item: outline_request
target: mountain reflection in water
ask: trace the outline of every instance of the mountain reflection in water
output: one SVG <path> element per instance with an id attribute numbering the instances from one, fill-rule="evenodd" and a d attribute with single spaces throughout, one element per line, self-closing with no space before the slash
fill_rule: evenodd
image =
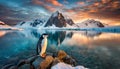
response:
<path id="1" fill-rule="evenodd" d="M 0 31 L 0 63 L 0 68 L 4 65 L 8 63 L 15 62 L 16 64 L 17 60 L 19 60 L 24 58 L 24 59 L 36 54 L 35 48 L 36 50 L 36 45 L 41 34 L 45 33 L 49 34 L 48 41 L 48 45 L 47 52 L 53 53 L 57 51 L 58 50 L 63 50 L 66 52 L 74 58 L 75 58 L 78 63 L 78 65 L 82 65 L 88 68 L 93 69 L 119 69 L 120 63 L 120 34 L 118 33 L 107 33 L 91 31 L 64 31 L 46 30 L 25 30 L 21 31 Z"/>

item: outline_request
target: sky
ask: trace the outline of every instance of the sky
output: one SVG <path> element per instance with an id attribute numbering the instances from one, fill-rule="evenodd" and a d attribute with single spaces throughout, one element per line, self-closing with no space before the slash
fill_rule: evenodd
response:
<path id="1" fill-rule="evenodd" d="M 103 23 L 111 25 L 120 25 L 120 0 L 0 0 L 0 21 L 2 21 L 10 25 L 14 25 L 22 21 L 28 21 L 43 17 L 48 16 L 50 16 L 53 12 L 58 11 L 62 13 L 63 15 L 68 17 L 72 19 L 75 23 L 78 23 L 88 19 L 93 19 L 101 21 Z"/>

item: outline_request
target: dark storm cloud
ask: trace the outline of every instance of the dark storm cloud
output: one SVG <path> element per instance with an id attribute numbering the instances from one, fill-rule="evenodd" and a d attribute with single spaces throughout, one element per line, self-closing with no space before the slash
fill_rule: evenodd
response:
<path id="1" fill-rule="evenodd" d="M 76 22 L 79 22 L 85 19 L 92 18 L 96 18 L 101 20 L 101 21 L 113 24 L 119 24 L 120 26 L 119 22 L 120 24 L 120 11 L 119 13 L 120 9 L 120 1 L 118 0 L 6 0 L 8 1 L 4 0 L 0 0 L 0 20 L 5 22 L 7 23 L 14 24 L 18 22 L 29 20 L 31 20 L 41 17 L 45 15 L 49 15 L 57 10 L 61 12 L 65 15 L 69 16 L 71 18 Z"/>

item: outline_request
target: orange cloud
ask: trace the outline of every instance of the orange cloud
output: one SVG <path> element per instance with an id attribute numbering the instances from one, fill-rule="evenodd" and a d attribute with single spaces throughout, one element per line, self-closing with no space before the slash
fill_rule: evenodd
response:
<path id="1" fill-rule="evenodd" d="M 44 4 L 44 7 L 48 10 L 52 12 L 54 12 L 56 9 L 50 6 L 45 6 Z"/>
<path id="2" fill-rule="evenodd" d="M 99 6 L 100 4 L 101 3 L 97 2 L 93 4 L 95 6 Z"/>
<path id="3" fill-rule="evenodd" d="M 67 9 L 66 12 L 73 13 L 74 11 L 75 10 Z"/>
<path id="4" fill-rule="evenodd" d="M 102 3 L 107 3 L 111 1 L 112 0 L 102 0 Z"/>
<path id="5" fill-rule="evenodd" d="M 111 3 L 112 8 L 116 9 L 119 8 L 120 8 L 120 2 L 119 1 L 115 1 Z"/>
<path id="6" fill-rule="evenodd" d="M 84 3 L 86 2 L 77 2 L 77 4 L 82 5 L 86 4 Z"/>
<path id="7" fill-rule="evenodd" d="M 46 4 L 42 1 L 37 0 L 33 0 L 33 3 L 39 5 L 52 12 L 55 11 L 55 8 Z"/>
<path id="8" fill-rule="evenodd" d="M 42 2 L 38 0 L 32 0 L 33 3 L 39 5 L 43 5 L 43 2 Z"/>
<path id="9" fill-rule="evenodd" d="M 64 6 L 56 0 L 46 0 L 46 2 L 50 3 L 55 6 Z"/>

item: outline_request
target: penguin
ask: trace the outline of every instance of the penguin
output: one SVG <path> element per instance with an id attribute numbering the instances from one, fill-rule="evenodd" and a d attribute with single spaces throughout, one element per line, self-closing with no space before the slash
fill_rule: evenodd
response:
<path id="1" fill-rule="evenodd" d="M 36 52 L 37 50 L 37 55 L 41 55 L 39 56 L 44 58 L 46 56 L 45 52 L 46 54 L 47 42 L 48 44 L 47 40 L 48 34 L 42 34 L 40 38 L 39 39 L 38 44 L 37 42 L 37 47 Z"/>

